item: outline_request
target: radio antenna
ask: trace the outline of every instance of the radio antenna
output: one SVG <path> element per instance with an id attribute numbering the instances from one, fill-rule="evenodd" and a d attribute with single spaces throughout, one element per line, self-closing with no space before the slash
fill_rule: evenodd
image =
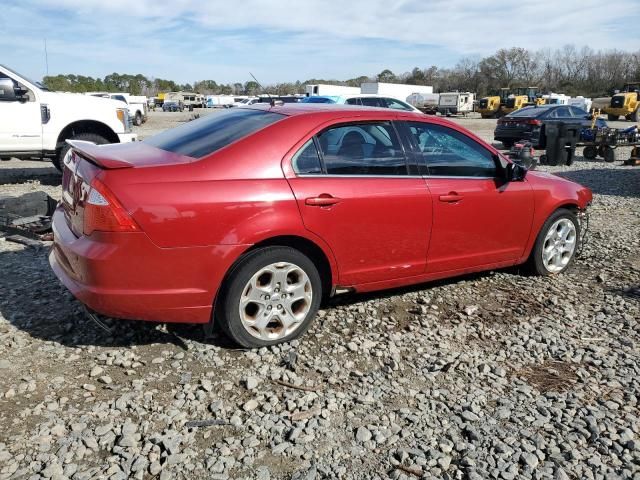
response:
<path id="1" fill-rule="evenodd" d="M 261 91 L 264 91 L 264 89 L 260 83 L 254 75 L 250 72 L 249 73 L 250 75 L 254 80 L 257 84 Z M 275 106 L 275 101 L 272 97 L 268 92 L 264 92 L 268 97 L 270 101 L 270 106 L 273 107 Z"/>

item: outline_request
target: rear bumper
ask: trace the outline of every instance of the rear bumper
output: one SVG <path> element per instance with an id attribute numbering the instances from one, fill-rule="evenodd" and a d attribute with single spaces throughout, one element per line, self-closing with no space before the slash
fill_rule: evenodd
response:
<path id="1" fill-rule="evenodd" d="M 215 296 L 226 272 L 233 262 L 248 246 L 243 245 L 232 245 L 179 248 L 158 248 L 143 232 L 123 233 L 94 232 L 91 236 L 76 237 L 68 227 L 62 210 L 58 207 L 53 217 L 54 245 L 49 260 L 54 273 L 78 300 L 97 312 L 111 317 L 162 322 L 205 323 L 210 320 Z"/>
<path id="2" fill-rule="evenodd" d="M 494 131 L 494 139 L 502 142 L 503 140 L 510 141 L 516 141 L 523 140 L 530 141 L 533 147 L 537 148 L 541 146 L 540 137 L 540 131 L 535 132 L 528 130 L 513 128 L 515 129 L 499 128 Z"/>
<path id="3" fill-rule="evenodd" d="M 134 133 L 128 133 L 126 134 L 118 134 L 118 136 L 120 143 L 126 143 L 133 142 L 137 140 L 138 135 Z"/>

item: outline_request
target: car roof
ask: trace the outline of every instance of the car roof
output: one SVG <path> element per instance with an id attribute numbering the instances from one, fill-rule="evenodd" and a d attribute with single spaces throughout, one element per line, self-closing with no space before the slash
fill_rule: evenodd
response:
<path id="1" fill-rule="evenodd" d="M 340 116 L 347 114 L 354 114 L 356 115 L 366 113 L 369 117 L 375 112 L 379 113 L 382 117 L 387 118 L 396 114 L 409 115 L 415 115 L 416 118 L 423 119 L 426 115 L 416 112 L 378 107 L 372 107 L 344 104 L 303 103 L 300 102 L 281 105 L 277 105 L 272 107 L 267 104 L 237 107 L 251 109 L 266 110 L 290 116 L 306 115 L 322 113 L 325 114 L 333 112 Z"/>

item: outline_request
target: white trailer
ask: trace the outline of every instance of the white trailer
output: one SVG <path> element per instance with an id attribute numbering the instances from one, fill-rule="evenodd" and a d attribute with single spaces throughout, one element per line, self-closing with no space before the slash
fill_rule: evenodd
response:
<path id="1" fill-rule="evenodd" d="M 432 93 L 411 93 L 406 99 L 407 103 L 417 108 L 424 113 L 431 114 L 436 114 L 438 110 L 439 101 L 440 95 Z"/>
<path id="2" fill-rule="evenodd" d="M 235 100 L 233 96 L 227 95 L 206 95 L 205 102 L 206 108 L 229 108 L 234 105 Z"/>
<path id="3" fill-rule="evenodd" d="M 592 102 L 591 98 L 586 98 L 583 96 L 578 96 L 574 98 L 569 98 L 567 104 L 573 106 L 580 108 L 586 111 L 586 112 L 590 112 L 592 107 Z"/>
<path id="4" fill-rule="evenodd" d="M 366 94 L 376 94 L 401 99 L 405 99 L 410 95 L 414 93 L 429 94 L 433 93 L 433 86 L 397 84 L 378 82 L 370 82 L 361 84 L 361 93 Z"/>
<path id="5" fill-rule="evenodd" d="M 542 97 L 545 101 L 545 104 L 556 105 L 567 105 L 570 97 L 564 94 L 558 94 L 553 92 L 551 93 L 542 95 Z"/>
<path id="6" fill-rule="evenodd" d="M 462 114 L 465 116 L 469 113 L 473 112 L 474 106 L 475 94 L 468 92 L 448 92 L 446 93 L 441 93 L 438 106 L 438 112 L 444 115 L 453 115 Z"/>
<path id="7" fill-rule="evenodd" d="M 305 86 L 306 96 L 336 96 L 353 94 L 357 94 L 361 93 L 360 88 L 356 87 L 352 87 L 339 85 L 323 84 L 309 84 Z"/>

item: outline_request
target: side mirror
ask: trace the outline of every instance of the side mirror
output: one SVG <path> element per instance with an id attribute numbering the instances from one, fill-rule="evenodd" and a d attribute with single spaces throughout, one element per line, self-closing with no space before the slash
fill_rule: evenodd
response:
<path id="1" fill-rule="evenodd" d="M 506 180 L 509 182 L 523 181 L 525 178 L 528 170 L 523 166 L 517 163 L 513 162 L 509 162 L 506 167 Z"/>
<path id="2" fill-rule="evenodd" d="M 17 85 L 12 79 L 8 78 L 0 78 L 0 101 L 22 101 L 27 94 L 28 94 L 28 90 L 22 87 Z"/>

